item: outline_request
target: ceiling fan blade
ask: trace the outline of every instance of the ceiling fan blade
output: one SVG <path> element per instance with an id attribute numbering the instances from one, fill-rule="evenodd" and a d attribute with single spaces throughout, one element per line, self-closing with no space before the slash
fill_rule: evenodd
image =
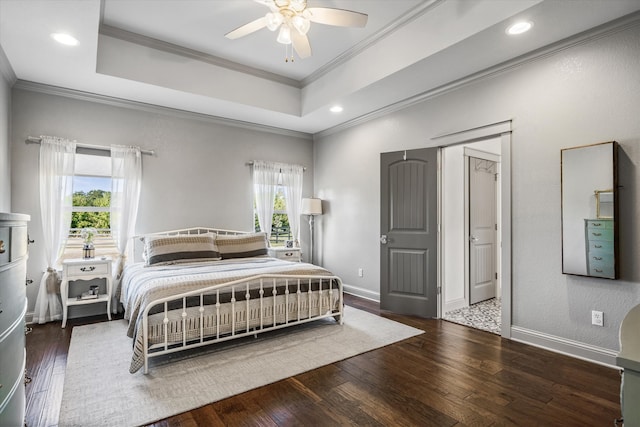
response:
<path id="1" fill-rule="evenodd" d="M 327 25 L 349 27 L 364 27 L 366 24 L 368 19 L 368 15 L 363 13 L 340 9 L 315 7 L 305 9 L 305 15 L 310 21 Z"/>
<path id="2" fill-rule="evenodd" d="M 236 39 L 245 36 L 263 28 L 267 26 L 267 22 L 265 16 L 255 20 L 249 23 L 235 29 L 225 35 L 226 38 L 231 39 Z"/>
<path id="3" fill-rule="evenodd" d="M 291 39 L 293 47 L 296 52 L 301 59 L 303 59 L 311 56 L 311 49 L 309 41 L 307 36 L 301 34 L 295 30 L 291 30 Z"/>

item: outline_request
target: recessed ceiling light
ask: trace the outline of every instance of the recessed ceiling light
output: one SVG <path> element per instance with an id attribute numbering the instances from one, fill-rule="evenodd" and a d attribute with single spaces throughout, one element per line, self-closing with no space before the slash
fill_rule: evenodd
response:
<path id="1" fill-rule="evenodd" d="M 336 105 L 332 107 L 331 106 L 330 111 L 333 113 L 339 113 L 343 111 L 343 107 L 338 105 Z"/>
<path id="2" fill-rule="evenodd" d="M 51 37 L 58 42 L 65 45 L 74 46 L 78 45 L 79 41 L 71 35 L 63 33 L 53 33 L 52 32 Z"/>
<path id="3" fill-rule="evenodd" d="M 510 35 L 516 35 L 524 33 L 528 31 L 532 28 L 533 24 L 532 22 L 526 21 L 523 21 L 515 23 L 507 28 L 506 33 Z"/>

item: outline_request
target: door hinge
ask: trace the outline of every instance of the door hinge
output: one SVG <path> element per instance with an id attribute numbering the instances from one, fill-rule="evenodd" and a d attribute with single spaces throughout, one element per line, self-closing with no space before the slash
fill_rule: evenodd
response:
<path id="1" fill-rule="evenodd" d="M 498 278 L 498 274 L 496 271 L 495 276 L 496 281 Z"/>
<path id="2" fill-rule="evenodd" d="M 440 295 L 442 291 L 442 287 L 440 286 L 438 286 L 437 289 L 437 294 Z"/>
<path id="3" fill-rule="evenodd" d="M 496 181 L 497 183 L 498 176 L 497 172 L 495 175 L 494 173 L 494 181 Z"/>
<path id="4" fill-rule="evenodd" d="M 495 229 L 497 232 L 498 228 L 497 224 L 495 224 L 495 225 Z"/>

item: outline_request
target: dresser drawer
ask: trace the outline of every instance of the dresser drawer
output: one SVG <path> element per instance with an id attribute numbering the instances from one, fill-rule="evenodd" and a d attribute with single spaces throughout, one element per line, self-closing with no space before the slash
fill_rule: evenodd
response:
<path id="1" fill-rule="evenodd" d="M 109 271 L 109 266 L 104 262 L 98 262 L 94 263 L 88 262 L 80 264 L 71 264 L 66 266 L 66 276 L 71 277 L 78 278 L 78 276 L 85 276 L 106 275 Z"/>
<path id="2" fill-rule="evenodd" d="M 590 263 L 589 268 L 589 275 L 592 276 L 608 278 L 614 278 L 614 265 L 595 265 Z"/>
<path id="3" fill-rule="evenodd" d="M 613 229 L 599 229 L 587 228 L 587 237 L 589 241 L 608 241 L 613 242 Z"/>
<path id="4" fill-rule="evenodd" d="M 10 240 L 11 232 L 11 227 L 0 227 L 0 266 L 1 266 L 10 262 L 11 250 L 11 244 Z"/>
<path id="5" fill-rule="evenodd" d="M 596 268 L 601 269 L 606 267 L 613 266 L 614 262 L 614 258 L 612 254 L 597 254 L 589 253 L 589 259 L 588 257 L 589 264 L 591 268 Z"/>
<path id="6" fill-rule="evenodd" d="M 21 379 L 13 394 L 6 396 L 5 402 L 0 401 L 0 407 L 4 407 L 4 409 L 0 414 L 0 426 L 17 426 L 19 427 L 24 425 L 26 401 L 24 381 Z M 9 389 L 12 387 L 7 384 L 7 388 Z"/>
<path id="7" fill-rule="evenodd" d="M 27 226 L 15 226 L 11 228 L 11 251 L 10 260 L 14 261 L 22 257 L 26 256 L 27 252 L 28 238 Z"/>
<path id="8" fill-rule="evenodd" d="M 588 252 L 591 254 L 613 254 L 614 250 L 613 241 L 595 240 L 589 242 Z"/>
<path id="9" fill-rule="evenodd" d="M 0 387 L 0 402 L 4 401 L 11 391 L 12 388 L 16 382 L 17 378 L 24 379 L 24 366 L 25 340 L 24 321 L 16 322 L 12 330 L 8 331 L 3 330 L 0 339 L 0 347 L 3 351 L 0 351 L 0 383 L 3 387 Z M 24 305 L 20 308 L 24 310 Z"/>
<path id="10" fill-rule="evenodd" d="M 594 229 L 613 229 L 613 221 L 611 220 L 599 220 L 595 219 L 597 220 L 587 220 L 587 228 Z"/>
<path id="11" fill-rule="evenodd" d="M 25 262 L 14 264 L 8 266 L 0 267 L 0 334 L 8 328 L 21 314 L 24 308 L 24 303 L 26 296 L 26 287 L 25 283 L 26 277 L 26 263 Z"/>

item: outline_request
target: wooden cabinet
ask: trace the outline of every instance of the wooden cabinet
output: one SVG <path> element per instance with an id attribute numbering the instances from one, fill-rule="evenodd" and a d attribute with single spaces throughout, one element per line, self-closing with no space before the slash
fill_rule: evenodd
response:
<path id="1" fill-rule="evenodd" d="M 106 303 L 106 307 L 108 319 L 111 320 L 112 272 L 111 271 L 112 259 L 108 257 L 103 258 L 85 259 L 71 259 L 63 261 L 63 273 L 61 285 L 61 293 L 63 309 L 63 315 L 62 328 L 65 328 L 67 319 L 69 306 L 93 304 L 98 303 Z M 79 295 L 70 295 L 69 287 L 71 282 L 82 281 L 87 283 L 81 290 L 85 293 L 89 291 L 91 285 L 87 282 L 94 279 L 104 279 L 105 283 L 104 289 L 99 290 L 94 297 L 84 299 Z"/>
<path id="2" fill-rule="evenodd" d="M 27 234 L 27 223 L 30 219 L 28 215 L 0 213 L 0 426 L 20 426 L 24 424 L 25 406 L 25 365 L 26 361 L 25 338 L 25 316 L 27 308 L 26 288 Z"/>
<path id="3" fill-rule="evenodd" d="M 289 248 L 277 247 L 275 248 L 269 248 L 269 256 L 279 259 L 295 262 L 301 262 L 301 253 L 300 248 Z"/>
<path id="4" fill-rule="evenodd" d="M 585 219 L 585 232 L 586 254 L 587 267 L 588 275 L 597 277 L 614 278 L 615 274 L 614 235 L 614 224 L 612 219 Z"/>

